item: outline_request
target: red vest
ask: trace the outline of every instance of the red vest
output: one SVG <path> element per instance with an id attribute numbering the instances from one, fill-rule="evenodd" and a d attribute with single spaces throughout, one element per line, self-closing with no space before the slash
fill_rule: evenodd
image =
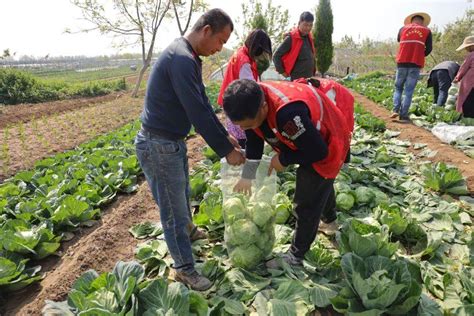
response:
<path id="1" fill-rule="evenodd" d="M 293 68 L 300 52 L 301 48 L 303 44 L 303 40 L 299 31 L 297 27 L 289 33 L 291 37 L 291 48 L 289 52 L 282 56 L 281 60 L 285 71 L 289 76 Z M 314 42 L 311 32 L 308 35 L 313 55 L 315 54 Z"/>
<path id="2" fill-rule="evenodd" d="M 250 58 L 248 48 L 244 46 L 238 49 L 229 60 L 227 67 L 220 90 L 218 98 L 217 103 L 222 106 L 223 104 L 223 97 L 226 87 L 235 80 L 239 79 L 240 71 L 243 65 L 247 63 L 250 64 L 251 68 L 255 81 L 259 80 L 258 79 L 257 65 L 255 61 Z"/>
<path id="3" fill-rule="evenodd" d="M 340 110 L 344 116 L 346 120 L 347 125 L 352 133 L 354 129 L 354 97 L 349 90 L 340 84 L 332 80 L 318 78 L 320 85 L 319 89 L 330 98 Z M 332 97 L 334 94 L 334 98 Z"/>
<path id="4" fill-rule="evenodd" d="M 293 150 L 298 150 L 293 142 L 278 132 L 276 125 L 276 117 L 279 110 L 288 104 L 297 101 L 303 101 L 308 107 L 311 114 L 311 119 L 322 136 L 328 146 L 328 156 L 323 160 L 313 163 L 313 167 L 322 177 L 333 179 L 337 176 L 345 160 L 350 144 L 350 131 L 340 110 L 329 100 L 327 96 L 309 85 L 299 83 L 279 81 L 268 81 L 259 83 L 265 95 L 265 100 L 268 105 L 267 123 L 279 140 Z M 256 134 L 263 138 L 263 134 L 259 129 L 255 129 Z M 273 148 L 278 152 L 279 148 Z"/>
<path id="5" fill-rule="evenodd" d="M 430 29 L 424 26 L 412 23 L 403 27 L 401 31 L 400 38 L 400 45 L 398 53 L 396 59 L 397 63 L 413 63 L 417 65 L 421 68 L 425 67 L 424 66 L 425 60 L 425 44 L 428 37 L 430 33 Z"/>

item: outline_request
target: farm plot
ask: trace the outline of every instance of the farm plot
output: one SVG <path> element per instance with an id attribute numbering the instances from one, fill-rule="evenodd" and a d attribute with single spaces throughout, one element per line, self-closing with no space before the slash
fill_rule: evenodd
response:
<path id="1" fill-rule="evenodd" d="M 76 281 L 65 303 L 47 301 L 46 310 L 65 313 L 72 312 L 101 310 L 105 313 L 164 313 L 171 310 L 178 314 L 225 314 L 276 313 L 280 315 L 304 315 L 319 309 L 333 309 L 342 313 L 371 312 L 374 316 L 385 313 L 409 315 L 469 315 L 472 311 L 472 220 L 473 210 L 472 199 L 466 196 L 457 199 L 453 198 L 468 193 L 464 180 L 457 169 L 441 164 L 422 163 L 406 150 L 410 143 L 397 138 L 398 133 L 387 130 L 375 120 L 376 127 L 366 119 L 364 128 L 356 128 L 352 148 L 352 162 L 346 165 L 336 181 L 339 231 L 335 240 L 320 236 L 307 255 L 303 267 L 284 266 L 276 271 L 262 268 L 250 271 L 231 265 L 223 241 L 223 226 L 222 201 L 219 194 L 219 162 L 205 159 L 192 175 L 193 197 L 199 201 L 199 212 L 195 214 L 195 222 L 210 232 L 209 240 L 194 243 L 194 254 L 199 258 L 198 269 L 213 281 L 215 285 L 205 293 L 192 292 L 180 284 L 166 281 L 170 276 L 170 263 L 159 225 L 144 223 L 131 229 L 133 236 L 150 239 L 138 246 L 134 256 L 142 264 L 118 262 L 113 270 L 100 275 L 93 271 L 87 272 Z M 285 251 L 290 243 L 293 220 L 282 216 L 275 230 L 275 252 Z M 294 191 L 294 175 L 290 170 L 280 174 L 280 194 L 290 199 Z M 275 211 L 288 212 L 291 205 L 276 202 Z M 124 299 L 121 289 L 126 284 L 129 295 Z M 100 280 L 115 279 L 115 283 L 106 284 Z"/>
<path id="2" fill-rule="evenodd" d="M 0 163 L 0 180 L 14 174 L 19 171 L 32 167 L 35 161 L 51 155 L 74 147 L 103 133 L 110 131 L 136 119 L 141 111 L 143 99 L 135 99 L 124 95 L 119 99 L 93 105 L 89 107 L 58 114 L 38 118 L 25 123 L 21 122 L 4 128 L 0 131 L 1 146 Z"/>
<path id="3" fill-rule="evenodd" d="M 52 256 L 48 258 L 55 260 L 46 269 L 44 278 L 37 287 L 33 285 L 19 293 L 10 293 L 4 307 L 4 313 L 8 315 L 41 315 L 41 309 L 43 308 L 45 299 L 54 300 L 62 300 L 66 298 L 68 293 L 77 277 L 89 269 L 94 269 L 100 272 L 110 271 L 118 260 L 132 260 L 134 256 L 134 250 L 138 242 L 128 231 L 130 227 L 143 221 L 159 222 L 159 213 L 147 184 L 142 182 L 138 186 L 136 194 L 119 196 L 115 202 L 105 208 L 97 225 L 90 228 L 81 228 L 73 233 L 79 236 L 72 240 L 73 244 L 63 249 L 68 242 L 62 242 L 61 251 L 62 255 L 60 260 Z M 195 137 L 187 140 L 189 158 L 191 167 L 195 166 L 202 158 L 201 149 L 204 143 L 201 137 Z"/>
<path id="4" fill-rule="evenodd" d="M 412 100 L 412 104 L 410 110 L 410 117 L 415 125 L 431 130 L 437 123 L 445 123 L 466 126 L 470 126 L 474 125 L 473 120 L 468 118 L 462 118 L 460 113 L 447 106 L 444 108 L 433 106 L 432 98 L 432 90 L 425 87 L 425 81 L 419 81 Z M 371 100 L 391 110 L 393 106 L 393 95 L 394 85 L 392 79 L 386 79 L 382 73 L 375 72 L 371 74 L 363 76 L 354 80 L 345 80 L 344 84 L 355 91 L 362 94 Z M 464 152 L 468 157 L 474 157 L 474 137 L 468 139 L 452 144 Z"/>

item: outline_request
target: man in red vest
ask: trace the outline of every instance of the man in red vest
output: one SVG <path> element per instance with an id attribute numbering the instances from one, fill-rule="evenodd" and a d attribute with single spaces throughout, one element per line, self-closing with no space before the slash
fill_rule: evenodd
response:
<path id="1" fill-rule="evenodd" d="M 314 16 L 309 12 L 303 12 L 300 17 L 298 26 L 288 33 L 283 42 L 277 49 L 274 54 L 273 60 L 276 70 L 285 77 L 291 77 L 291 80 L 295 80 L 301 78 L 307 78 L 313 76 L 315 72 L 315 51 L 313 38 L 311 32 L 314 20 Z"/>
<path id="2" fill-rule="evenodd" d="M 266 262 L 268 268 L 278 268 L 281 259 L 292 265 L 300 265 L 316 236 L 321 217 L 332 217 L 326 212 L 334 212 L 333 208 L 328 207 L 328 203 L 334 192 L 333 183 L 345 160 L 349 149 L 351 132 L 346 119 L 340 109 L 345 106 L 335 106 L 324 91 L 304 83 L 277 81 L 256 82 L 243 79 L 234 81 L 225 91 L 223 105 L 225 113 L 233 123 L 238 125 L 246 132 L 247 140 L 246 154 L 247 160 L 243 168 L 242 177 L 233 190 L 240 192 L 249 192 L 252 180 L 255 176 L 259 161 L 263 155 L 264 141 L 270 144 L 277 153 L 271 160 L 269 171 L 281 171 L 290 164 L 298 164 L 295 195 L 294 199 L 297 222 L 291 248 L 281 257 Z"/>
<path id="3" fill-rule="evenodd" d="M 425 57 L 431 53 L 432 49 L 432 34 L 428 26 L 430 22 L 430 15 L 420 12 L 409 15 L 404 22 L 405 25 L 400 30 L 398 34 L 399 50 L 396 58 L 397 64 L 397 69 L 395 83 L 395 90 L 393 98 L 394 104 L 393 112 L 390 118 L 395 118 L 399 115 L 400 121 L 409 122 L 409 110 L 414 90 L 420 75 L 420 70 L 424 67 L 425 61 Z M 405 90 L 405 95 L 402 102 L 402 97 Z"/>

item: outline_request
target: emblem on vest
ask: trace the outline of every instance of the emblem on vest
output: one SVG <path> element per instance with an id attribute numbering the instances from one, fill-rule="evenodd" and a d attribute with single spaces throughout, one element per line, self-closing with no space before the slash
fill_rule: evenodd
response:
<path id="1" fill-rule="evenodd" d="M 287 138 L 291 140 L 294 140 L 304 133 L 306 130 L 301 120 L 301 116 L 295 116 L 292 121 L 288 121 L 283 127 L 282 135 Z"/>

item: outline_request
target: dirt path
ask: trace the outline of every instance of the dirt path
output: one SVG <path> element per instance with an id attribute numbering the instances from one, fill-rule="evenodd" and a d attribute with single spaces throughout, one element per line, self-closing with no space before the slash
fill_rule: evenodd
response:
<path id="1" fill-rule="evenodd" d="M 40 315 L 46 299 L 58 301 L 65 300 L 74 281 L 83 273 L 89 269 L 93 269 L 100 273 L 112 270 L 117 261 L 121 260 L 126 261 L 133 260 L 136 245 L 141 242 L 132 237 L 128 231 L 132 225 L 146 221 L 159 221 L 158 210 L 146 182 L 142 182 L 136 195 L 121 196 L 105 210 L 102 218 L 96 226 L 80 231 L 72 241 L 62 246 L 64 254 L 61 258 L 54 258 L 47 260 L 43 267 L 43 271 L 47 271 L 44 278 L 39 284 L 29 287 L 23 292 L 8 298 L 5 308 L 5 315 Z M 191 168 L 202 159 L 201 150 L 204 142 L 200 136 L 188 140 L 188 155 Z"/>
<path id="2" fill-rule="evenodd" d="M 0 106 L 0 129 L 22 122 L 24 123 L 36 119 L 54 114 L 57 114 L 85 107 L 89 107 L 97 104 L 116 100 L 124 96 L 129 96 L 136 80 L 136 75 L 132 76 L 127 76 L 125 79 L 130 90 L 115 92 L 104 96 L 80 98 L 39 103 L 33 103 L 13 105 Z M 146 76 L 143 80 L 147 80 Z"/>
<path id="3" fill-rule="evenodd" d="M 460 170 L 465 177 L 471 194 L 474 193 L 474 159 L 468 157 L 461 151 L 449 145 L 442 142 L 430 132 L 420 127 L 411 124 L 401 123 L 396 120 L 389 119 L 390 112 L 384 108 L 365 97 L 353 91 L 356 101 L 362 104 L 365 109 L 369 111 L 374 115 L 384 120 L 388 129 L 402 132 L 400 133 L 400 139 L 408 140 L 413 143 L 421 143 L 426 144 L 428 148 L 438 153 L 432 158 L 422 158 L 435 162 L 444 162 L 455 166 L 460 169 Z M 418 151 L 411 148 L 412 152 L 417 153 Z"/>

